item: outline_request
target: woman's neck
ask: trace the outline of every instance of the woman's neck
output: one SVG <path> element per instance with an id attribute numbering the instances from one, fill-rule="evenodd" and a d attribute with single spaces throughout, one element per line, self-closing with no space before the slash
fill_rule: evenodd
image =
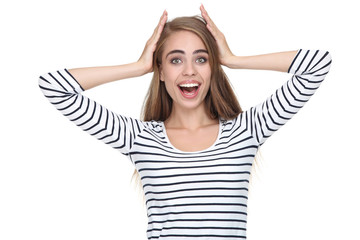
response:
<path id="1" fill-rule="evenodd" d="M 194 109 L 187 109 L 183 108 L 173 105 L 173 108 L 171 113 L 168 119 L 166 119 L 164 123 L 167 128 L 171 128 L 184 129 L 195 130 L 202 127 L 218 123 L 218 119 L 211 119 L 208 115 L 205 110 L 205 104 L 201 104 L 198 108 Z"/>

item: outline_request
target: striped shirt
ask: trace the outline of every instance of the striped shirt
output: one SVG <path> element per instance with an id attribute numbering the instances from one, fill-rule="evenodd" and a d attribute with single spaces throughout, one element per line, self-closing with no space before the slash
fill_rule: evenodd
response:
<path id="1" fill-rule="evenodd" d="M 329 70 L 331 63 L 331 57 L 328 52 L 316 50 L 299 50 L 289 68 L 288 72 L 293 74 L 291 78 L 264 102 L 245 111 L 232 120 L 219 119 L 219 130 L 217 138 L 213 145 L 205 150 L 192 152 L 185 152 L 175 148 L 170 142 L 163 121 L 142 121 L 114 113 L 96 102 L 80 94 L 83 90 L 74 77 L 65 69 L 40 76 L 39 85 L 44 94 L 53 105 L 64 115 L 86 132 L 121 152 L 129 158 L 139 172 L 145 195 L 148 219 L 147 239 L 205 239 L 210 240 L 231 239 L 246 239 L 248 184 L 254 157 L 258 149 L 271 135 L 292 118 L 314 93 L 324 79 Z"/>

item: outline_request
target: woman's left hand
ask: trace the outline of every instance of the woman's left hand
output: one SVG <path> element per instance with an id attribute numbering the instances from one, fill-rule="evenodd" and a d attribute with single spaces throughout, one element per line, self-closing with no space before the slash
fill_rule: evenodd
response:
<path id="1" fill-rule="evenodd" d="M 202 17 L 204 18 L 207 24 L 206 26 L 215 39 L 217 43 L 217 45 L 219 49 L 220 59 L 220 63 L 225 66 L 230 67 L 231 65 L 232 59 L 234 59 L 234 55 L 231 51 L 227 43 L 226 39 L 224 35 L 217 27 L 211 19 L 208 14 L 203 5 L 202 4 L 200 8 Z"/>

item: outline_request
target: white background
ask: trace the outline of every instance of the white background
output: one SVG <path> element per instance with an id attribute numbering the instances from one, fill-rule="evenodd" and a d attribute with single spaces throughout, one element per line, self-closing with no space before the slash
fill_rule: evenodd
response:
<path id="1" fill-rule="evenodd" d="M 167 9 L 170 19 L 178 16 L 199 14 L 200 0 L 171 1 L 69 0 L 56 1 L 42 0 L 24 1 L 18 0 L 0 4 L 1 111 L 0 192 L 0 239 L 75 240 L 88 239 L 146 240 L 147 219 L 141 196 L 130 182 L 134 167 L 126 157 L 83 132 L 59 113 L 43 96 L 38 87 L 38 75 L 57 69 L 129 63 L 138 59 L 163 10 Z M 305 107 L 290 122 L 271 137 L 261 150 L 263 156 L 260 167 L 254 174 L 250 189 L 248 224 L 248 240 L 289 240 L 336 239 L 359 240 L 359 181 L 359 93 L 359 15 L 356 1 L 305 0 L 301 1 L 260 0 L 250 1 L 211 1 L 203 0 L 204 4 L 213 20 L 224 33 L 233 52 L 238 55 L 250 55 L 303 48 L 329 50 L 333 58 L 332 68 L 324 83 Z M 151 74 L 142 77 L 104 85 L 84 93 L 116 112 L 138 118 Z M 225 69 L 233 85 L 244 110 L 262 101 L 290 77 L 286 73 Z"/>

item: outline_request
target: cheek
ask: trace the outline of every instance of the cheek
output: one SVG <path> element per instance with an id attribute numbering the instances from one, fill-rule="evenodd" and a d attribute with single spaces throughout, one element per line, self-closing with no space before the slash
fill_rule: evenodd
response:
<path id="1" fill-rule="evenodd" d="M 176 88 L 175 89 L 174 85 L 172 81 L 169 81 L 168 77 L 166 80 L 164 80 L 165 89 L 172 99 L 174 99 Z"/>
<path id="2" fill-rule="evenodd" d="M 202 74 L 203 77 L 210 78 L 211 76 L 211 67 L 209 63 L 205 64 L 207 65 L 201 66 L 201 68 L 199 68 L 199 70 Z"/>
<path id="3" fill-rule="evenodd" d="M 175 81 L 176 77 L 178 74 L 177 69 L 173 67 L 169 66 L 164 66 L 161 72 L 161 80 L 166 81 Z"/>
<path id="4" fill-rule="evenodd" d="M 211 81 L 215 80 L 211 78 L 213 77 L 212 76 L 210 66 L 209 69 L 205 72 L 203 76 L 205 81 L 206 81 L 206 92 L 205 90 L 206 94 L 209 90 L 211 85 Z"/>
<path id="5" fill-rule="evenodd" d="M 212 78 L 211 70 L 210 66 L 205 69 L 203 69 L 202 74 L 204 81 L 206 81 L 210 86 L 211 76 Z"/>
<path id="6" fill-rule="evenodd" d="M 170 95 L 170 92 L 175 92 L 173 91 L 177 90 L 177 83 L 176 85 L 177 80 L 181 75 L 181 71 L 179 68 L 169 67 L 167 68 L 165 68 L 161 75 L 162 76 L 161 80 L 165 82 L 165 84 L 166 88 Z"/>

